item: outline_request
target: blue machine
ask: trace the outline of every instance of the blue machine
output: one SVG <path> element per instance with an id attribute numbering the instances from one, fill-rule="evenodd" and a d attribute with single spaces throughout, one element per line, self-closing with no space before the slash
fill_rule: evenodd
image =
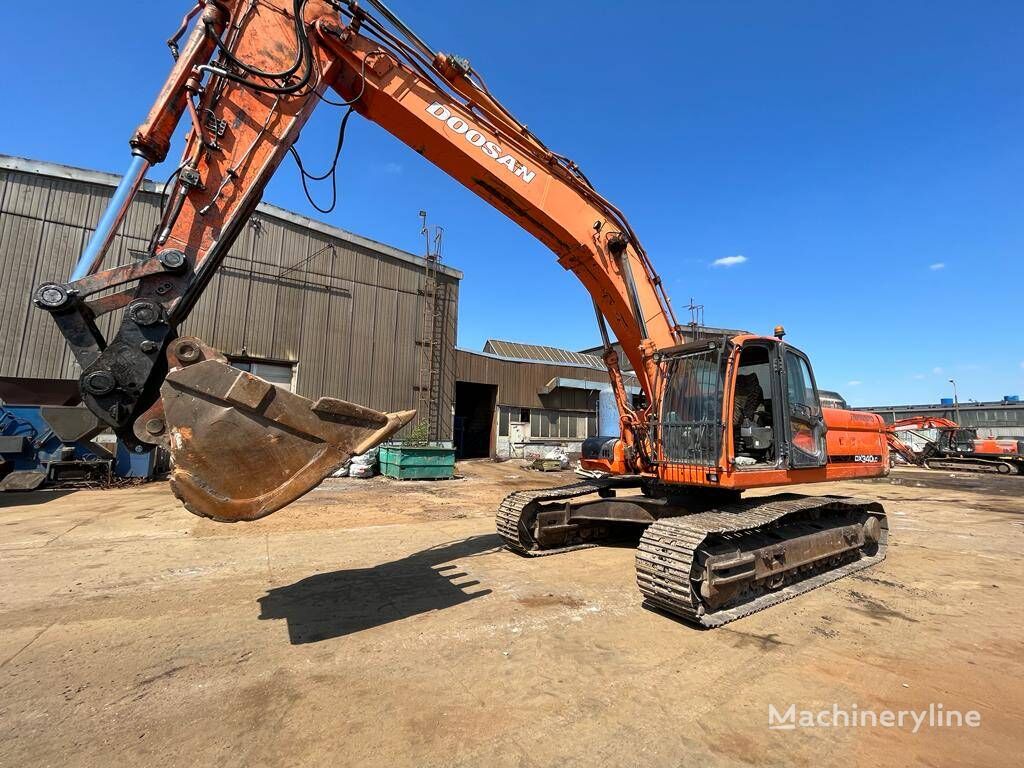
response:
<path id="1" fill-rule="evenodd" d="M 0 404 L 0 474 L 4 475 L 0 483 L 0 490 L 33 490 L 46 482 L 57 483 L 64 481 L 109 478 L 114 466 L 114 456 L 90 441 L 102 428 L 95 416 L 82 407 L 65 406 Z"/>
<path id="2" fill-rule="evenodd" d="M 123 442 L 118 441 L 114 468 L 115 475 L 122 478 L 131 478 L 152 479 L 158 471 L 158 462 L 161 452 L 155 449 L 143 452 L 133 452 L 127 448 Z"/>

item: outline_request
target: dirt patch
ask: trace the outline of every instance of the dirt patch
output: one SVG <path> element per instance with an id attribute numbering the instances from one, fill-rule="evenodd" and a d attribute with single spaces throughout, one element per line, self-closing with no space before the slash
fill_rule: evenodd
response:
<path id="1" fill-rule="evenodd" d="M 604 546 L 543 558 L 521 558 L 501 548 L 492 517 L 502 497 L 518 489 L 568 484 L 572 473 L 532 473 L 508 463 L 465 462 L 452 482 L 330 481 L 285 510 L 255 524 L 217 525 L 186 513 L 163 484 L 104 491 L 84 491 L 0 508 L 0 765 L 87 767 L 110 764 L 264 766 L 352 764 L 367 768 L 586 765 L 826 766 L 1017 765 L 1021 747 L 1024 611 L 1024 499 L 987 487 L 924 489 L 899 484 L 843 482 L 793 488 L 798 493 L 883 497 L 892 531 L 888 558 L 877 566 L 716 630 L 702 631 L 643 607 L 636 589 L 632 547 Z M 973 730 L 937 728 L 917 734 L 895 728 L 767 730 L 768 706 L 823 710 L 833 703 L 860 708 L 978 710 L 983 726 Z"/>
<path id="2" fill-rule="evenodd" d="M 533 608 L 538 608 L 554 606 L 573 608 L 582 608 L 587 602 L 575 596 L 565 595 L 546 594 L 548 595 L 531 596 L 518 599 L 516 602 L 524 607 Z"/>

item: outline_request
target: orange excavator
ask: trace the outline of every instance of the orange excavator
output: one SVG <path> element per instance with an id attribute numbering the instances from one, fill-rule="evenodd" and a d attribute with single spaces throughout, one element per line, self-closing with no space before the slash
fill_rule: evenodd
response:
<path id="1" fill-rule="evenodd" d="M 378 125 L 495 207 L 546 245 L 592 296 L 608 370 L 620 414 L 620 434 L 586 441 L 580 481 L 567 487 L 511 494 L 497 512 L 497 530 L 510 549 L 529 557 L 592 545 L 626 529 L 643 529 L 636 558 L 638 588 L 649 606 L 705 626 L 717 626 L 876 563 L 885 558 L 888 522 L 878 502 L 848 497 L 781 494 L 740 499 L 743 490 L 882 476 L 890 466 L 885 426 L 878 415 L 822 408 L 808 357 L 776 334 L 686 343 L 659 276 L 627 219 L 570 158 L 550 149 L 497 99 L 467 59 L 435 51 L 380 0 L 199 0 L 169 42 L 175 63 L 148 116 L 131 137 L 132 162 L 69 280 L 39 285 L 34 302 L 52 315 L 81 366 L 80 388 L 85 405 L 138 451 L 163 445 L 173 456 L 172 489 L 190 511 L 220 521 L 254 521 L 294 501 L 351 457 L 397 434 L 414 412 L 382 413 L 336 399 L 307 400 L 229 366 L 221 354 L 196 338 L 176 334 L 260 199 L 270 176 L 289 153 L 295 154 L 304 180 L 310 179 L 293 147 L 311 112 L 323 104 L 344 109 L 337 152 L 353 113 Z M 102 270 L 102 258 L 150 166 L 165 161 L 175 129 L 186 114 L 191 123 L 184 152 L 166 186 L 162 214 L 143 260 Z M 644 393 L 639 405 L 627 393 L 611 336 L 620 342 Z M 113 338 L 103 338 L 95 320 L 117 310 L 122 316 Z"/>
<path id="2" fill-rule="evenodd" d="M 1015 437 L 995 438 L 979 438 L 976 429 L 961 427 L 953 421 L 940 417 L 919 416 L 899 420 L 890 425 L 887 437 L 891 451 L 910 464 L 931 469 L 997 473 L 1006 475 L 1015 474 L 1024 474 L 1024 439 Z M 915 436 L 922 445 L 921 449 L 916 449 L 900 436 L 908 432 Z"/>

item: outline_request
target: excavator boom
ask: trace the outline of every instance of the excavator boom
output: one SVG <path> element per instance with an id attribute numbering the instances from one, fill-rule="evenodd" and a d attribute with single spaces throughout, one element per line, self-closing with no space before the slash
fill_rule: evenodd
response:
<path id="1" fill-rule="evenodd" d="M 231 366 L 199 339 L 177 339 L 177 333 L 256 206 L 269 179 L 293 147 L 311 112 L 327 102 L 351 110 L 384 128 L 536 236 L 592 293 L 602 326 L 606 321 L 630 359 L 650 404 L 659 380 L 653 352 L 679 342 L 679 330 L 659 280 L 630 226 L 618 209 L 599 194 L 573 162 L 549 150 L 493 97 L 466 61 L 431 50 L 378 0 L 367 3 L 381 18 L 355 4 L 310 0 L 199 0 L 170 44 L 176 61 L 150 112 L 131 137 L 132 163 L 68 283 L 46 283 L 37 289 L 34 301 L 53 315 L 82 368 L 80 388 L 86 406 L 137 450 L 164 444 L 174 458 L 173 488 L 192 512 L 223 520 L 257 519 L 296 499 L 355 453 L 393 435 L 413 418 L 413 412 L 383 414 L 337 400 L 312 401 L 278 390 Z M 192 121 L 183 155 L 168 184 L 166 199 L 145 260 L 101 271 L 103 257 L 148 168 L 165 160 L 180 119 Z M 621 383 L 616 353 L 606 346 L 628 445 L 643 440 L 648 414 L 635 412 Z M 95 320 L 115 310 L 124 313 L 115 335 L 107 340 Z M 272 471 L 244 472 L 249 463 Z"/>

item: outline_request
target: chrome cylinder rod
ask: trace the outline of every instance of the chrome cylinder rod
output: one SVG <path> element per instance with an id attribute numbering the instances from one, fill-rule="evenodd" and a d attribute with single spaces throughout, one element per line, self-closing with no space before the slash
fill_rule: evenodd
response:
<path id="1" fill-rule="evenodd" d="M 593 301 L 593 302 L 597 323 L 601 337 L 604 350 L 607 353 L 611 348 L 611 344 L 608 331 L 604 317 L 596 300 Z"/>
<path id="2" fill-rule="evenodd" d="M 133 157 L 131 165 L 119 184 L 85 250 L 82 254 L 69 279 L 73 282 L 95 273 L 100 267 L 104 254 L 108 249 L 122 222 L 130 204 L 141 185 L 151 164 L 144 158 L 137 155 Z"/>

